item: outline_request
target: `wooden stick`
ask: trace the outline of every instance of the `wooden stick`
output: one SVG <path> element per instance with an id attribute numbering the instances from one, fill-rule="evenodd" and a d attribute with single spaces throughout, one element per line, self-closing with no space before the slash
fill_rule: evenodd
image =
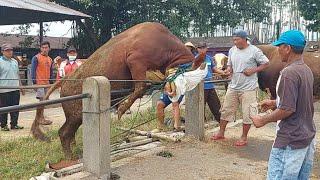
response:
<path id="1" fill-rule="evenodd" d="M 127 151 L 123 151 L 116 153 L 115 152 L 112 156 L 111 154 L 111 161 L 116 161 L 141 152 L 147 151 L 156 147 L 160 146 L 161 143 L 159 142 L 154 142 L 140 146 L 128 149 Z M 79 163 L 59 170 L 55 170 L 57 177 L 62 177 L 64 176 L 73 174 L 78 172 L 83 171 L 83 163 Z"/>
<path id="2" fill-rule="evenodd" d="M 66 176 L 64 175 L 69 175 L 79 172 L 83 170 L 83 163 L 78 163 L 80 164 L 76 164 L 72 166 L 68 167 L 58 170 L 56 170 L 56 175 L 59 177 Z"/>
<path id="3" fill-rule="evenodd" d="M 112 162 L 128 157 L 133 155 L 136 154 L 152 149 L 159 146 L 162 143 L 158 142 L 154 142 L 140 146 L 135 147 L 127 149 L 120 150 L 111 154 L 111 158 Z"/>
<path id="4" fill-rule="evenodd" d="M 136 136 L 134 137 L 129 137 L 128 140 L 130 142 L 140 141 L 148 138 L 147 136 Z"/>
<path id="5" fill-rule="evenodd" d="M 111 151 L 111 152 L 124 149 L 138 146 L 147 144 L 152 142 L 153 141 L 152 138 L 147 138 L 149 139 L 145 139 L 143 140 L 130 143 L 121 144 L 118 146 L 114 147 Z"/>
<path id="6" fill-rule="evenodd" d="M 153 138 L 158 138 L 158 139 L 170 141 L 175 142 L 180 142 L 181 140 L 177 138 L 172 137 L 161 134 L 153 133 L 139 130 L 131 129 L 120 127 L 116 127 L 117 129 L 125 131 L 129 131 L 129 132 L 141 135 L 146 136 Z"/>

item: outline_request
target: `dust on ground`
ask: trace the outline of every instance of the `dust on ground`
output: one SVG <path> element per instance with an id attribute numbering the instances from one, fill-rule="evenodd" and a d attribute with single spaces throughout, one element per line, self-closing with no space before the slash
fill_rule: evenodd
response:
<path id="1" fill-rule="evenodd" d="M 138 158 L 123 166 L 113 169 L 113 172 L 119 175 L 123 179 L 147 180 L 150 179 L 154 180 L 171 179 L 177 180 L 222 179 L 266 179 L 267 166 L 269 155 L 275 136 L 275 124 L 270 124 L 260 129 L 252 128 L 250 131 L 250 135 L 248 146 L 244 147 L 235 147 L 233 144 L 241 134 L 242 127 L 240 125 L 227 129 L 226 135 L 227 139 L 220 141 L 211 141 L 207 136 L 205 142 L 200 142 L 193 140 L 181 143 L 168 144 L 166 150 L 172 153 L 174 157 L 170 158 L 161 157 L 154 155 L 142 158 Z M 320 147 L 318 143 L 314 160 L 314 165 L 313 172 L 311 179 L 320 179 Z M 320 112 L 315 112 L 315 119 L 318 130 L 320 127 Z M 318 142 L 320 141 L 320 136 L 318 133 L 316 136 Z"/>

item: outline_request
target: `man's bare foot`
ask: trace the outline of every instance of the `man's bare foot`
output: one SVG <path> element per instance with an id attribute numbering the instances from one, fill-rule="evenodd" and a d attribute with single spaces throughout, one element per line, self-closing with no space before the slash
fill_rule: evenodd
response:
<path id="1" fill-rule="evenodd" d="M 225 139 L 224 134 L 225 133 L 218 132 L 218 133 L 213 135 L 211 138 L 211 140 L 220 140 Z"/>
<path id="2" fill-rule="evenodd" d="M 237 146 L 246 146 L 248 143 L 247 138 L 241 137 L 240 139 L 236 141 L 234 145 Z"/>

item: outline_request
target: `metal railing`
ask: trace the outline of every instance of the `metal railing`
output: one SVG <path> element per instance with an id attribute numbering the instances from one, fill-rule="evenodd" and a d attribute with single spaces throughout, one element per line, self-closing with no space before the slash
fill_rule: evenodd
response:
<path id="1" fill-rule="evenodd" d="M 78 94 L 80 95 L 76 95 L 64 97 L 57 99 L 50 100 L 46 100 L 35 103 L 29 104 L 19 105 L 4 107 L 0 108 L 0 114 L 2 114 L 12 112 L 20 111 L 28 109 L 30 109 L 41 106 L 45 106 L 49 105 L 62 103 L 68 101 L 77 100 L 86 98 L 90 98 L 90 94 Z"/>

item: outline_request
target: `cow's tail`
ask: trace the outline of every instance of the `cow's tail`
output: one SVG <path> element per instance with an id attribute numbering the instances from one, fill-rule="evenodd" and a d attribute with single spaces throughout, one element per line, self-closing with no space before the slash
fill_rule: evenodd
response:
<path id="1" fill-rule="evenodd" d="M 31 129 L 31 131 L 34 137 L 37 139 L 44 141 L 49 141 L 49 139 L 48 139 L 40 128 L 40 122 L 44 117 L 44 106 L 40 106 L 42 107 L 37 107 L 35 119 L 33 122 Z M 51 87 L 50 88 L 46 94 L 44 98 L 44 100 L 47 100 L 52 93 L 53 92 L 60 87 L 63 81 L 63 80 L 61 80 L 57 82 Z"/>

